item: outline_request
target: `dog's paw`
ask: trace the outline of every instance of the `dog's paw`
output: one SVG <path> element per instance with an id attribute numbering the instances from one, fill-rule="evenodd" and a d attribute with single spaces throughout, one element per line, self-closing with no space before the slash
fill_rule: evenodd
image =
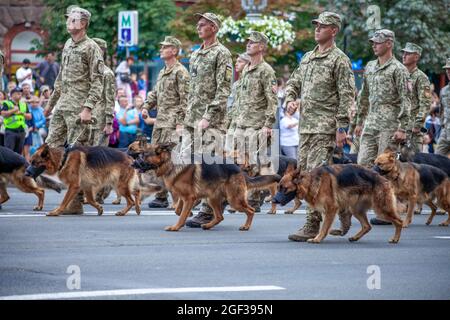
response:
<path id="1" fill-rule="evenodd" d="M 118 212 L 114 215 L 119 216 L 125 216 L 126 213 L 121 211 Z"/>
<path id="2" fill-rule="evenodd" d="M 394 244 L 398 243 L 399 240 L 394 238 L 391 238 L 389 241 L 389 243 Z"/>
<path id="3" fill-rule="evenodd" d="M 168 231 L 179 231 L 177 230 L 181 229 L 176 226 L 168 226 L 163 230 Z"/>
<path id="4" fill-rule="evenodd" d="M 266 213 L 268 214 L 272 214 L 272 215 L 276 214 L 276 210 L 274 211 L 270 210 Z"/>
<path id="5" fill-rule="evenodd" d="M 115 205 L 120 205 L 121 201 L 122 200 L 114 199 L 116 200 L 112 201 L 112 204 Z"/>
<path id="6" fill-rule="evenodd" d="M 251 228 L 250 227 L 243 225 L 244 226 L 240 226 L 239 230 L 242 231 L 247 231 Z"/>
<path id="7" fill-rule="evenodd" d="M 402 227 L 404 228 L 408 228 L 411 222 L 410 221 L 408 222 L 409 221 L 404 221 Z"/>
<path id="8" fill-rule="evenodd" d="M 430 225 L 432 221 L 431 220 L 427 220 L 425 224 L 428 225 Z"/>
<path id="9" fill-rule="evenodd" d="M 351 242 L 355 242 L 359 240 L 358 238 L 354 237 L 350 237 L 348 240 Z"/>
<path id="10" fill-rule="evenodd" d="M 313 239 L 308 239 L 307 242 L 310 243 L 315 244 L 319 244 L 321 241 L 315 238 L 311 238 Z"/>
<path id="11" fill-rule="evenodd" d="M 41 206 L 35 206 L 33 209 L 33 211 L 42 211 L 43 207 Z"/>
<path id="12" fill-rule="evenodd" d="M 287 210 L 283 213 L 286 214 L 292 214 L 295 212 L 291 210 Z"/>
<path id="13" fill-rule="evenodd" d="M 58 211 L 54 210 L 52 211 L 50 211 L 50 212 L 45 215 L 47 216 L 59 216 L 60 213 Z"/>
<path id="14" fill-rule="evenodd" d="M 98 208 L 98 216 L 101 216 L 103 214 L 104 210 L 102 206 L 101 205 L 99 210 Z"/>
<path id="15" fill-rule="evenodd" d="M 201 227 L 203 230 L 208 230 L 212 228 L 212 226 L 208 224 L 202 224 Z"/>
<path id="16" fill-rule="evenodd" d="M 449 225 L 449 223 L 445 222 L 443 222 L 439 224 L 439 226 L 443 226 L 448 227 Z"/>

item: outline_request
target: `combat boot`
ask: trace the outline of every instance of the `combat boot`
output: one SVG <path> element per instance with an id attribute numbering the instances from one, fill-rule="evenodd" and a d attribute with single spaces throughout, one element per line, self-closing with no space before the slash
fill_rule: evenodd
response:
<path id="1" fill-rule="evenodd" d="M 202 203 L 202 206 L 199 212 L 196 216 L 191 219 L 187 220 L 186 225 L 187 226 L 193 228 L 199 228 L 204 224 L 211 222 L 213 220 L 214 216 L 211 206 L 210 208 L 206 203 Z"/>
<path id="2" fill-rule="evenodd" d="M 289 235 L 288 238 L 289 240 L 299 242 L 305 242 L 309 239 L 315 238 L 319 232 L 321 219 L 320 213 L 316 212 L 313 212 L 309 213 L 308 211 L 307 216 L 307 220 L 304 226 L 294 233 Z"/>
<path id="3" fill-rule="evenodd" d="M 83 203 L 84 199 L 83 192 L 79 192 L 75 197 L 61 214 L 64 215 L 80 215 L 84 214 L 83 207 Z"/>

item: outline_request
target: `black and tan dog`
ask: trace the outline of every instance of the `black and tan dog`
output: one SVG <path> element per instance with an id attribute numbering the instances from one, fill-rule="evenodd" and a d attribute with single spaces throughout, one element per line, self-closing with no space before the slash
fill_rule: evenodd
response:
<path id="1" fill-rule="evenodd" d="M 198 164 L 176 164 L 172 161 L 171 152 L 176 144 L 155 144 L 147 147 L 141 158 L 135 165 L 143 170 L 155 170 L 157 176 L 162 178 L 168 190 L 179 198 L 176 212 L 180 217 L 177 224 L 164 228 L 168 231 L 177 231 L 182 228 L 195 203 L 200 199 L 206 198 L 214 213 L 214 219 L 209 223 L 202 225 L 202 229 L 210 229 L 223 220 L 223 205 L 226 199 L 234 209 L 246 213 L 247 217 L 246 221 L 238 230 L 245 231 L 250 229 L 255 210 L 247 203 L 247 190 L 256 189 L 263 189 L 281 179 L 278 175 L 259 176 L 255 178 L 247 177 L 236 164 L 206 164 L 202 162 Z"/>
<path id="2" fill-rule="evenodd" d="M 125 197 L 127 205 L 124 209 L 116 213 L 116 215 L 125 215 L 134 205 L 137 213 L 140 214 L 139 189 L 135 187 L 137 177 L 134 169 L 131 167 L 133 160 L 123 152 L 112 148 L 104 147 L 74 147 L 69 149 L 59 148 L 52 148 L 44 143 L 35 153 L 31 159 L 31 164 L 27 171 L 29 175 L 35 175 L 35 172 L 46 172 L 52 175 L 57 174 L 61 181 L 67 185 L 68 189 L 60 206 L 48 213 L 47 216 L 57 216 L 61 213 L 80 191 L 84 192 L 87 202 L 97 209 L 99 215 L 103 214 L 103 209 L 101 205 L 95 201 L 94 195 L 104 186 L 111 185 L 118 191 L 120 195 Z"/>
<path id="3" fill-rule="evenodd" d="M 392 182 L 393 187 L 398 200 L 408 205 L 407 216 L 403 224 L 405 228 L 411 223 L 415 206 L 425 203 L 433 210 L 426 224 L 429 225 L 432 221 L 436 212 L 436 207 L 432 202 L 435 198 L 439 207 L 444 209 L 448 214 L 450 211 L 450 181 L 446 173 L 442 170 L 436 167 L 424 164 L 420 164 L 409 162 L 401 162 L 397 159 L 397 155 L 393 150 L 388 148 L 383 153 L 379 155 L 375 161 L 375 170 Z M 446 221 L 439 225 L 447 227 L 450 223 L 450 216 Z"/>
<path id="4" fill-rule="evenodd" d="M 315 238 L 307 240 L 311 243 L 320 243 L 329 232 L 332 224 L 337 213 L 345 216 L 341 220 L 350 220 L 352 215 L 356 217 L 361 224 L 362 228 L 357 234 L 348 240 L 357 241 L 372 229 L 367 218 L 367 212 L 371 207 L 379 217 L 392 222 L 395 227 L 395 236 L 388 242 L 395 243 L 399 242 L 402 226 L 402 222 L 396 211 L 396 198 L 388 180 L 373 171 L 357 165 L 349 164 L 347 165 L 332 165 L 319 167 L 309 172 L 304 172 L 299 169 L 287 172 L 280 182 L 280 192 L 287 194 L 295 193 L 296 197 L 303 199 L 313 208 L 321 212 L 324 217 L 324 221 L 318 234 Z M 331 233 L 335 235 L 341 233 Z"/>
<path id="5" fill-rule="evenodd" d="M 37 177 L 36 181 L 31 177 L 25 175 L 25 171 L 29 164 L 27 162 L 24 157 L 5 147 L 0 146 L 0 204 L 2 204 L 9 200 L 10 198 L 7 192 L 7 187 L 8 183 L 12 183 L 22 192 L 35 194 L 38 198 L 38 204 L 32 209 L 35 211 L 41 211 L 43 208 L 45 193 L 44 188 L 52 189 L 60 193 L 65 186 L 47 177 L 43 176 Z"/>

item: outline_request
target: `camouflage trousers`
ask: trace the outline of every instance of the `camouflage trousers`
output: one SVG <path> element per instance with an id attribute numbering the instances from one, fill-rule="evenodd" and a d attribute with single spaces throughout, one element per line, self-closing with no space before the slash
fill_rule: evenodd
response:
<path id="1" fill-rule="evenodd" d="M 104 127 L 101 127 L 101 129 L 97 127 L 98 128 L 93 129 L 90 136 L 91 137 L 89 145 L 94 146 L 103 146 L 107 147 L 109 143 L 109 136 L 104 134 L 104 130 L 103 132 Z"/>
<path id="2" fill-rule="evenodd" d="M 51 147 L 55 147 L 64 146 L 65 142 L 71 144 L 75 142 L 79 145 L 89 146 L 92 140 L 91 136 L 93 131 L 91 125 L 80 125 L 75 123 L 79 118 L 79 111 L 62 111 L 57 109 L 54 112 L 50 122 L 48 136 L 45 142 Z"/>
<path id="3" fill-rule="evenodd" d="M 176 136 L 176 128 L 161 128 L 155 127 L 153 130 L 152 134 L 152 138 L 151 142 L 154 144 L 158 144 L 172 142 L 176 142 L 176 140 L 178 136 Z M 168 191 L 169 190 L 165 189 L 156 194 L 155 197 L 158 199 L 162 200 L 166 200 L 168 196 Z"/>
<path id="4" fill-rule="evenodd" d="M 298 167 L 302 170 L 309 171 L 323 165 L 329 165 L 331 162 L 333 151 L 335 147 L 335 140 L 336 138 L 334 134 L 301 134 L 300 139 L 300 143 L 298 151 Z M 307 225 L 318 225 L 322 220 L 321 213 L 312 209 L 308 205 L 307 210 Z"/>
<path id="5" fill-rule="evenodd" d="M 376 130 L 372 129 L 368 130 L 364 129 L 362 134 L 361 139 L 360 149 L 358 155 L 358 164 L 369 168 L 373 167 L 376 157 L 384 151 L 391 144 L 395 143 L 392 138 L 397 129 L 383 130 Z"/>
<path id="6" fill-rule="evenodd" d="M 360 145 L 361 137 L 355 135 L 352 142 L 350 152 L 352 154 L 358 154 L 360 149 Z"/>
<path id="7" fill-rule="evenodd" d="M 445 129 L 444 128 L 441 132 L 436 149 L 436 153 L 439 154 L 446 156 L 450 153 L 450 139 L 448 139 L 448 137 L 447 133 Z"/>
<path id="8" fill-rule="evenodd" d="M 422 152 L 423 146 L 423 135 L 421 132 L 417 133 L 410 132 L 409 135 L 409 141 L 411 145 L 411 146 L 416 153 L 421 152 Z"/>
<path id="9" fill-rule="evenodd" d="M 239 150 L 239 155 L 243 156 L 247 153 L 249 164 L 255 165 L 255 174 L 264 174 L 260 172 L 260 165 L 263 163 L 268 163 L 269 159 L 264 156 L 268 156 L 268 148 L 271 144 L 271 138 L 266 136 L 262 133 L 261 128 L 235 128 L 232 140 L 230 144 L 234 149 Z M 255 208 L 259 208 L 261 204 L 261 191 L 258 190 L 254 191 L 250 191 L 248 199 L 250 205 Z M 265 175 L 270 173 L 264 172 Z M 227 147 L 229 143 L 227 139 Z M 243 162 L 243 159 L 239 160 Z M 276 172 L 271 173 L 275 174 Z"/>

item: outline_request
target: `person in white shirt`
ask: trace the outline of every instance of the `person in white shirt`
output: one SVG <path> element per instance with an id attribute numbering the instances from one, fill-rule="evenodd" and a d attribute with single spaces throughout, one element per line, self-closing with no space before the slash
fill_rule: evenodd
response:
<path id="1" fill-rule="evenodd" d="M 291 113 L 286 109 L 284 112 L 284 117 L 280 121 L 280 140 L 281 150 L 282 154 L 290 158 L 297 159 L 297 151 L 299 143 L 298 124 L 299 122 L 297 117 L 293 114 L 298 112 Z"/>
<path id="2" fill-rule="evenodd" d="M 31 91 L 34 91 L 33 80 L 33 72 L 30 66 L 31 63 L 29 59 L 24 59 L 22 65 L 16 72 L 16 80 L 17 78 L 19 88 L 22 88 L 23 83 L 26 83 L 30 85 Z"/>

